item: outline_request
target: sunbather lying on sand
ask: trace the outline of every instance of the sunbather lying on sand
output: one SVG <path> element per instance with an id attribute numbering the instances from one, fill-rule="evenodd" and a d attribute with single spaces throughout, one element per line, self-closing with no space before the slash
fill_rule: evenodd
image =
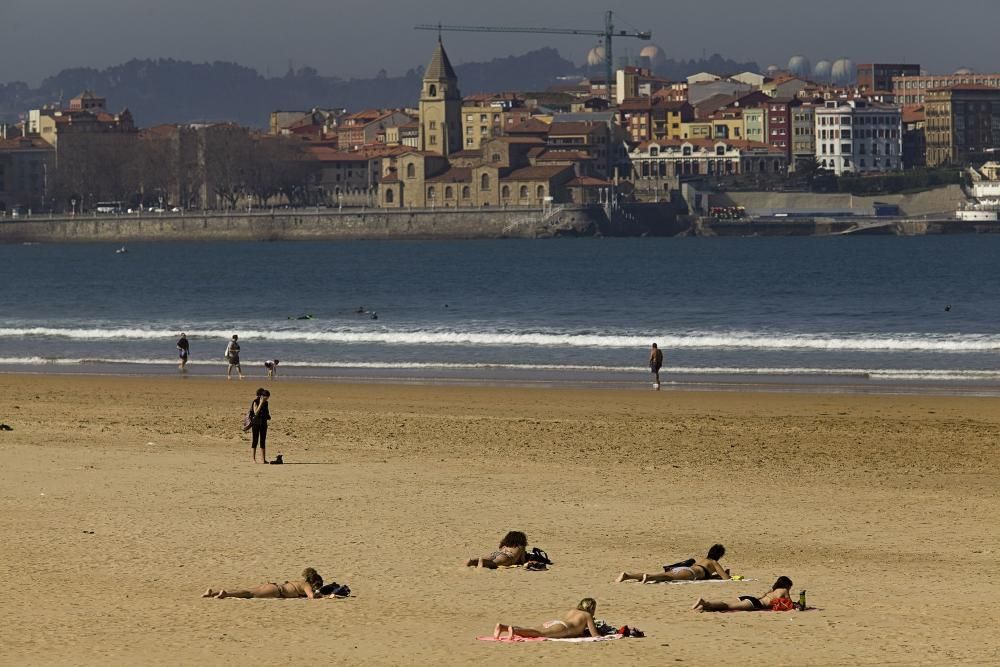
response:
<path id="1" fill-rule="evenodd" d="M 502 566 L 520 565 L 525 562 L 527 542 L 526 533 L 519 531 L 509 531 L 500 542 L 498 549 L 489 556 L 470 559 L 465 564 L 469 567 L 492 569 Z"/>
<path id="2" fill-rule="evenodd" d="M 593 637 L 601 636 L 594 623 L 594 615 L 597 603 L 593 598 L 584 598 L 575 609 L 568 612 L 560 619 L 551 620 L 543 624 L 541 628 L 530 628 L 501 624 L 496 624 L 493 635 L 495 639 L 518 637 L 540 637 L 560 639 L 582 637 L 587 632 Z"/>
<path id="3" fill-rule="evenodd" d="M 794 583 L 787 576 L 780 576 L 770 590 L 759 598 L 751 596 L 742 596 L 726 602 L 712 602 L 699 598 L 691 608 L 700 612 L 719 611 L 753 611 L 770 609 L 773 601 L 779 599 L 787 599 L 791 602 L 790 591 Z"/>
<path id="4" fill-rule="evenodd" d="M 323 578 L 311 567 L 303 571 L 301 580 L 281 584 L 275 583 L 266 583 L 249 589 L 231 590 L 220 589 L 216 591 L 209 587 L 202 597 L 214 597 L 218 599 L 229 598 L 299 598 L 303 597 L 311 599 L 321 597 L 318 593 L 323 584 Z"/>
<path id="5" fill-rule="evenodd" d="M 725 547 L 720 544 L 714 544 L 709 550 L 706 558 L 697 559 L 693 565 L 675 567 L 666 572 L 647 574 L 622 572 L 617 579 L 618 583 L 629 581 L 640 581 L 644 583 L 652 583 L 668 581 L 681 581 L 706 580 L 717 576 L 725 580 L 730 578 L 729 573 L 717 562 L 725 555 Z"/>

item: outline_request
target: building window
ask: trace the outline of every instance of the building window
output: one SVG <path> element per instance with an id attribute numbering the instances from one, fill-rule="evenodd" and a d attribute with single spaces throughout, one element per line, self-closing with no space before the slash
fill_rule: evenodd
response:
<path id="1" fill-rule="evenodd" d="M 437 89 L 436 85 L 432 84 L 429 87 L 429 94 L 432 98 L 437 96 Z"/>
<path id="2" fill-rule="evenodd" d="M 388 188 L 386 191 L 385 198 L 386 203 L 393 203 L 394 199 L 394 192 L 392 188 Z"/>
<path id="3" fill-rule="evenodd" d="M 452 186 L 447 186 L 444 191 L 444 195 L 446 199 L 452 199 L 454 195 Z"/>
<path id="4" fill-rule="evenodd" d="M 471 194 L 470 187 L 468 186 L 463 186 L 462 191 L 462 198 L 468 200 L 466 199 L 470 199 Z"/>
<path id="5" fill-rule="evenodd" d="M 433 146 L 437 144 L 437 139 L 436 135 L 430 135 L 429 138 L 429 145 Z"/>
<path id="6" fill-rule="evenodd" d="M 529 190 L 527 185 L 521 185 L 519 191 L 519 195 L 521 199 L 527 199 L 528 197 Z"/>
<path id="7" fill-rule="evenodd" d="M 500 162 L 500 154 L 498 153 L 493 153 L 491 157 L 492 161 L 495 162 Z"/>
<path id="8" fill-rule="evenodd" d="M 490 189 L 490 180 L 489 175 L 485 173 L 481 175 L 481 182 L 480 189 L 485 191 Z"/>
<path id="9" fill-rule="evenodd" d="M 545 195 L 545 190 L 544 186 L 540 185 L 538 185 L 536 191 L 536 195 L 538 199 L 542 199 Z"/>
<path id="10" fill-rule="evenodd" d="M 427 190 L 427 197 L 432 200 L 436 198 L 436 190 L 434 186 L 430 186 Z"/>
<path id="11" fill-rule="evenodd" d="M 433 130 L 437 129 L 437 122 L 434 120 L 430 120 L 429 123 L 429 129 Z"/>
<path id="12" fill-rule="evenodd" d="M 503 185 L 501 191 L 501 196 L 503 199 L 507 199 L 510 197 L 510 193 L 509 186 L 505 185 Z"/>
<path id="13" fill-rule="evenodd" d="M 411 179 L 415 177 L 415 165 L 412 163 L 408 163 L 406 169 L 406 177 Z"/>

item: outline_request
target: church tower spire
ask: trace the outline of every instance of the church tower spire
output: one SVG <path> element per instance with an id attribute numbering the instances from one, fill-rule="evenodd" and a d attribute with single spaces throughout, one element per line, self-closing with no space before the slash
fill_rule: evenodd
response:
<path id="1" fill-rule="evenodd" d="M 462 149 L 461 124 L 461 106 L 462 100 L 458 87 L 457 76 L 452 66 L 439 36 L 438 41 L 424 74 L 419 108 L 421 137 L 421 149 L 445 157 Z"/>

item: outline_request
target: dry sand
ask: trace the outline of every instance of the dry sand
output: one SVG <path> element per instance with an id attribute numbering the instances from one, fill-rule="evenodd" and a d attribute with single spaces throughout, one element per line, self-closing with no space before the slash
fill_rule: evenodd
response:
<path id="1" fill-rule="evenodd" d="M 298 465 L 254 466 L 238 425 L 258 380 L 29 376 L 0 375 L 1 419 L 16 430 L 0 433 L 0 571 L 6 584 L 0 608 L 0 664 L 460 664 L 465 663 L 718 665 L 996 664 L 1000 661 L 998 540 L 1000 401 L 972 398 L 606 391 L 274 382 L 270 449 Z M 544 644 L 499 645 L 474 641 L 500 621 L 534 625 L 562 612 L 586 595 L 599 600 L 598 617 L 641 627 L 648 638 L 588 645 Z M 209 600 L 198 597 L 208 586 L 241 586 L 295 577 L 308 565 L 356 591 L 350 600 Z M 682 585 L 614 584 L 621 569 L 656 571 L 662 563 L 700 554 L 715 540 L 728 546 L 724 563 L 753 582 Z M 699 614 L 688 610 L 695 598 L 761 593 L 782 573 L 807 590 L 814 612 Z M 462 558 L 490 552 L 507 529 L 522 529 L 557 562 L 549 572 L 469 570 L 458 565 Z"/>

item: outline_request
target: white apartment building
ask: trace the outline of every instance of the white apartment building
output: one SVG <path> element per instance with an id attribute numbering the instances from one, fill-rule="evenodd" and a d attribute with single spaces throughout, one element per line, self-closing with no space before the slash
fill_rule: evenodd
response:
<path id="1" fill-rule="evenodd" d="M 881 172 L 902 169 L 902 120 L 900 107 L 864 100 L 829 100 L 815 110 L 816 158 L 820 166 L 837 174 Z"/>

